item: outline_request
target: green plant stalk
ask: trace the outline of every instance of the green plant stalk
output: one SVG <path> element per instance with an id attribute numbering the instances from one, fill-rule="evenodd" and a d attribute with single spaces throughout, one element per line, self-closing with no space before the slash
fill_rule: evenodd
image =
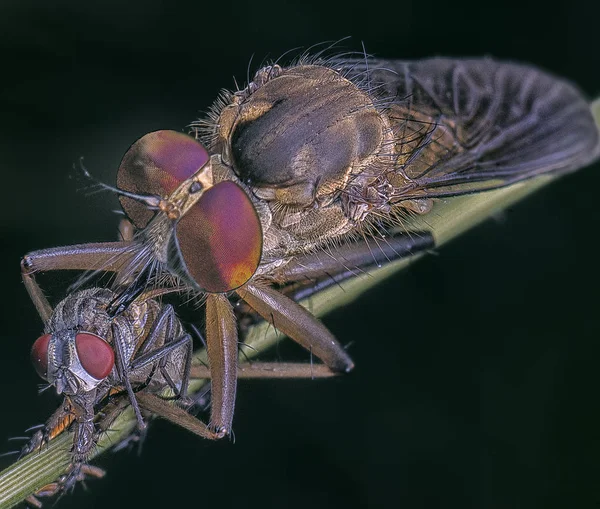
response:
<path id="1" fill-rule="evenodd" d="M 436 202 L 432 211 L 422 218 L 415 218 L 406 226 L 413 231 L 424 230 L 432 232 L 436 247 L 443 245 L 496 213 L 522 199 L 552 181 L 553 177 L 543 176 L 532 180 L 494 191 L 440 200 Z M 18 504 L 47 484 L 54 481 L 64 472 L 70 461 L 70 450 L 73 438 L 71 433 L 63 433 L 40 452 L 34 452 L 19 460 L 0 473 L 0 509 L 5 509 Z M 343 283 L 343 290 L 335 285 L 302 302 L 315 315 L 319 317 L 354 300 L 367 290 L 420 258 L 422 253 L 393 262 L 372 271 L 367 275 L 355 277 Z M 129 408 L 116 419 L 109 431 L 101 436 L 92 457 L 99 455 L 131 434 L 136 424 L 133 411 Z M 283 336 L 268 323 L 262 322 L 251 328 L 246 339 L 245 357 L 254 357 L 274 345 Z M 590 105 L 600 130 L 600 97 Z M 196 392 L 205 384 L 205 380 L 195 380 L 190 383 L 190 393 Z M 195 362 L 206 361 L 206 353 L 200 350 L 195 357 Z"/>

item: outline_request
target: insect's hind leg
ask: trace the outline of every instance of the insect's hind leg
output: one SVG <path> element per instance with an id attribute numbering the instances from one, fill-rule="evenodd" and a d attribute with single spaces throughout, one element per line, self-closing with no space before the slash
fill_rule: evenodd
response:
<path id="1" fill-rule="evenodd" d="M 333 377 L 339 374 L 331 370 L 324 364 L 306 363 L 255 362 L 252 361 L 239 364 L 237 370 L 237 378 L 242 379 L 299 379 L 308 378 L 312 379 Z M 191 369 L 190 374 L 191 378 L 198 379 L 210 379 L 211 375 L 209 367 L 202 365 L 194 365 Z"/>
<path id="2" fill-rule="evenodd" d="M 388 238 L 372 239 L 376 245 L 371 245 L 367 239 L 342 246 L 331 252 L 323 251 L 298 257 L 277 271 L 272 278 L 273 282 L 284 285 L 295 282 L 305 282 L 310 285 L 319 280 L 324 281 L 328 278 L 333 285 L 339 283 L 340 278 L 335 279 L 337 274 L 346 279 L 356 275 L 368 267 L 375 265 L 379 266 L 429 249 L 434 246 L 433 236 L 427 232 L 413 232 L 409 234 L 393 235 Z M 307 310 L 285 294 L 286 288 L 279 291 L 270 286 L 248 283 L 236 291 L 239 295 L 251 308 L 281 331 L 322 360 L 332 370 L 338 372 L 348 372 L 354 367 L 353 362 L 342 346 L 322 323 Z"/>
<path id="3" fill-rule="evenodd" d="M 167 304 L 162 307 L 147 337 L 136 356 L 132 361 L 129 370 L 134 371 L 157 361 L 161 373 L 169 386 L 179 398 L 187 397 L 187 387 L 189 383 L 191 362 L 193 351 L 193 341 L 191 335 L 182 332 L 181 327 L 175 326 L 178 322 L 173 307 Z M 184 345 L 186 349 L 181 385 L 179 389 L 167 369 L 168 355 Z M 162 338 L 163 344 L 157 348 L 152 349 Z"/>
<path id="4" fill-rule="evenodd" d="M 320 359 L 332 370 L 338 372 L 349 372 L 354 366 L 353 361 L 342 346 L 322 323 L 305 308 L 280 292 L 269 286 L 248 283 L 236 291 L 256 312 L 282 332 Z"/>
<path id="5" fill-rule="evenodd" d="M 366 269 L 373 267 L 379 267 L 400 259 L 430 250 L 436 245 L 433 236 L 430 232 L 420 232 L 395 234 L 385 238 L 373 238 L 372 243 L 364 239 L 330 250 L 299 256 L 275 272 L 273 278 L 276 283 L 283 284 L 306 281 L 312 283 L 324 276 L 329 277 L 334 284 L 357 275 Z"/>

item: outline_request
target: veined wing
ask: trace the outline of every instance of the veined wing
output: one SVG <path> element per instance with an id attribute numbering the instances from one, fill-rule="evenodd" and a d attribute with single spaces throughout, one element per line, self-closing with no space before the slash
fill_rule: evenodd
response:
<path id="1" fill-rule="evenodd" d="M 489 59 L 456 59 L 435 58 L 411 62 L 376 60 L 348 62 L 350 76 L 355 75 L 373 91 L 387 109 L 397 140 L 393 174 L 385 175 L 395 189 L 392 198 L 393 203 L 412 198 L 451 196 L 498 188 L 542 174 L 561 174 L 573 171 L 594 161 L 600 154 L 599 133 L 590 109 L 590 103 L 574 85 L 535 68 L 513 63 L 502 63 Z"/>

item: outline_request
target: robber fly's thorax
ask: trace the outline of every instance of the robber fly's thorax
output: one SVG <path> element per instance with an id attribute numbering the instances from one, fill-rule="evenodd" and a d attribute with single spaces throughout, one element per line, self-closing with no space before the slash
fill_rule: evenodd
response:
<path id="1" fill-rule="evenodd" d="M 211 151 L 220 155 L 221 168 L 212 170 L 228 179 L 237 178 L 246 185 L 261 218 L 264 234 L 263 259 L 269 260 L 306 252 L 330 239 L 345 235 L 358 227 L 368 213 L 389 208 L 390 184 L 380 177 L 394 166 L 396 147 L 393 130 L 385 113 L 369 93 L 334 69 L 318 65 L 300 65 L 286 69 L 276 66 L 262 68 L 247 88 L 226 98 L 229 102 L 216 113 L 215 129 L 211 136 Z"/>

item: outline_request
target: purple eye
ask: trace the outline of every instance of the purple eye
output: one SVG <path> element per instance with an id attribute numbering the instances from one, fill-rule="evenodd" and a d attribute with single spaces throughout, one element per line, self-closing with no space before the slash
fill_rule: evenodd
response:
<path id="1" fill-rule="evenodd" d="M 76 348 L 80 363 L 87 373 L 97 380 L 102 380 L 109 375 L 114 365 L 114 351 L 108 343 L 98 336 L 88 333 L 77 333 L 75 340 Z"/>
<path id="2" fill-rule="evenodd" d="M 208 189 L 195 205 L 179 220 L 176 231 L 180 251 L 188 272 L 202 289 L 210 293 L 222 293 L 236 289 L 248 281 L 254 274 L 259 264 L 262 252 L 262 229 L 256 210 L 246 193 L 236 184 L 230 181 L 223 181 Z"/>
<path id="3" fill-rule="evenodd" d="M 152 194 L 166 198 L 184 181 L 191 177 L 209 161 L 210 157 L 206 149 L 192 137 L 179 132 L 168 130 L 150 132 L 135 142 L 126 153 L 121 162 L 117 175 L 117 187 L 125 191 L 138 194 Z M 155 213 L 142 204 L 126 197 L 120 197 L 121 204 L 126 214 L 136 227 L 141 228 L 145 227 Z"/>
<path id="4" fill-rule="evenodd" d="M 31 360 L 36 371 L 41 378 L 47 379 L 48 363 L 48 350 L 49 342 L 51 338 L 51 334 L 45 334 L 36 340 L 33 345 L 31 351 Z"/>

